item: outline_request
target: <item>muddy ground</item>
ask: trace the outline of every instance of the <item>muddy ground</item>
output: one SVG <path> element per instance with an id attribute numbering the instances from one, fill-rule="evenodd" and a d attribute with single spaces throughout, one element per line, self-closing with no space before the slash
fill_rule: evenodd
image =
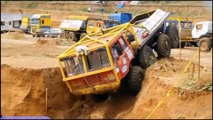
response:
<path id="1" fill-rule="evenodd" d="M 101 103 L 95 103 L 88 94 L 85 98 L 85 100 L 82 100 L 78 97 L 71 95 L 66 85 L 62 80 L 59 68 L 55 57 L 65 50 L 70 46 L 65 46 L 64 41 L 57 38 L 34 38 L 30 35 L 17 32 L 13 32 L 11 33 L 1 34 L 1 106 L 1 113 L 3 116 L 12 115 L 47 115 L 51 118 L 146 118 L 168 91 L 171 90 L 171 93 L 153 113 L 149 118 L 171 118 L 175 119 L 180 118 L 193 118 L 197 119 L 202 118 L 212 118 L 212 51 L 208 53 L 201 53 L 201 64 L 200 68 L 201 72 L 201 76 L 199 80 L 197 79 L 198 75 L 198 61 L 197 57 L 185 72 L 181 73 L 188 62 L 189 57 L 196 51 L 196 48 L 188 47 L 181 50 L 181 61 L 179 58 L 179 49 L 173 49 L 170 58 L 162 59 L 157 62 L 146 70 L 145 78 L 142 83 L 142 89 L 136 97 L 130 96 L 126 90 L 119 90 L 116 92 L 111 94 L 109 99 Z M 46 110 L 46 87 L 48 96 L 47 103 L 47 113 Z"/>

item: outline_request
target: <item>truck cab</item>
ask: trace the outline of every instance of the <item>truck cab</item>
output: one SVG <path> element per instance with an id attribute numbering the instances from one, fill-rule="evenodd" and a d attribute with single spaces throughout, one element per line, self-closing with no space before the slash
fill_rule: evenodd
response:
<path id="1" fill-rule="evenodd" d="M 200 21 L 196 23 L 191 33 L 192 35 L 192 39 L 195 44 L 200 47 L 200 50 L 204 52 L 209 52 L 211 50 L 212 46 L 212 21 Z"/>
<path id="2" fill-rule="evenodd" d="M 194 28 L 192 30 L 191 35 L 192 33 L 192 38 L 195 39 L 200 39 L 202 37 L 207 36 L 209 36 L 207 35 L 212 33 L 212 26 L 211 28 L 212 24 L 212 21 L 201 21 L 196 23 Z"/>
<path id="3" fill-rule="evenodd" d="M 41 36 L 42 36 L 44 32 L 50 29 L 51 27 L 51 21 L 52 23 L 51 18 L 52 17 L 48 14 L 34 14 L 30 19 L 30 33 L 34 36 L 38 36 L 36 37 Z"/>
<path id="4" fill-rule="evenodd" d="M 70 90 L 73 94 L 78 95 L 96 93 L 102 93 L 108 91 L 112 91 L 119 87 L 120 81 L 128 73 L 131 60 L 134 58 L 134 53 L 127 41 L 122 34 L 118 34 L 115 38 L 113 35 L 106 37 L 108 38 L 104 38 L 99 42 L 94 40 L 90 40 L 90 42 L 88 38 L 82 38 L 86 40 L 78 43 L 82 43 L 73 47 L 71 55 L 67 56 L 62 55 L 57 58 L 61 66 L 61 70 L 63 78 L 63 82 L 64 80 L 68 86 Z M 114 39 L 109 42 L 108 41 L 109 38 Z"/>

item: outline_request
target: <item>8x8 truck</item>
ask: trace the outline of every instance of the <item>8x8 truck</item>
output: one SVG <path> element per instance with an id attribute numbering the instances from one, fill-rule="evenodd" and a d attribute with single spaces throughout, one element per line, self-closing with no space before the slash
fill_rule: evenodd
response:
<path id="1" fill-rule="evenodd" d="M 157 9 L 157 10 L 135 16 L 130 22 L 106 29 L 96 33 L 90 34 L 86 36 L 78 42 L 73 45 L 57 57 L 59 64 L 63 80 L 67 85 L 71 93 L 75 95 L 79 95 L 92 94 L 93 98 L 97 101 L 101 100 L 105 100 L 109 95 L 108 93 L 115 91 L 118 89 L 121 83 L 129 90 L 132 95 L 137 95 L 141 88 L 141 83 L 144 77 L 145 69 L 151 65 L 157 60 L 155 55 L 152 49 L 155 49 L 157 53 L 159 58 L 168 57 L 170 56 L 171 49 L 170 40 L 168 36 L 163 33 L 163 24 L 165 20 L 166 20 L 170 13 Z"/>

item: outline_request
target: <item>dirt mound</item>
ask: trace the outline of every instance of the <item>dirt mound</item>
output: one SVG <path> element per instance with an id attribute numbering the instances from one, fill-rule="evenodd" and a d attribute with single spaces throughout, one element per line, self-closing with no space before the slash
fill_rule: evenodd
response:
<path id="1" fill-rule="evenodd" d="M 211 85 L 212 83 L 212 69 L 202 66 L 200 66 L 200 78 L 198 81 L 198 73 L 199 65 L 193 63 L 189 65 L 189 66 L 183 74 L 182 72 L 186 67 L 188 65 L 189 61 L 185 60 L 179 60 L 172 58 L 168 58 L 166 59 L 162 59 L 157 62 L 152 66 L 148 69 L 151 69 L 155 72 L 153 73 L 155 74 L 151 75 L 157 79 L 161 80 L 165 83 L 163 84 L 169 84 L 175 87 L 181 87 L 182 89 L 195 90 L 204 90 L 205 88 L 202 88 L 205 86 Z M 210 87 L 209 90 L 211 90 L 211 88 Z"/>
<path id="2" fill-rule="evenodd" d="M 172 90 L 169 96 L 164 100 L 162 105 L 152 114 L 151 118 L 165 118 L 176 119 L 181 118 L 196 119 L 200 119 L 204 118 L 207 119 L 212 118 L 212 93 L 211 89 L 212 85 L 212 73 L 210 69 L 205 70 L 203 67 L 201 70 L 201 80 L 195 80 L 197 76 L 195 75 L 198 69 L 198 65 L 192 63 L 184 74 L 181 75 L 181 71 L 185 68 L 184 67 L 189 61 L 182 60 L 178 60 L 171 58 L 163 59 L 157 62 L 146 70 L 145 78 L 142 84 L 142 89 L 137 96 L 136 101 L 132 109 L 126 112 L 122 112 L 117 115 L 116 118 L 146 118 L 156 106 L 161 99 L 167 94 L 169 90 Z M 181 76 L 179 80 L 178 81 L 178 76 Z M 195 84 L 187 84 L 191 82 Z M 192 76 L 194 72 L 194 76 Z M 188 79 L 184 78 L 188 77 Z"/>
<path id="3" fill-rule="evenodd" d="M 73 105 L 74 101 L 76 101 L 76 97 L 72 96 L 69 91 L 66 85 L 61 79 L 60 70 L 57 68 L 35 69 L 21 68 L 17 68 L 6 65 L 2 65 L 1 67 L 2 79 L 1 83 L 2 91 L 1 96 L 2 94 L 1 101 L 1 113 L 3 116 L 24 115 L 46 115 L 45 109 L 46 103 L 45 104 L 46 87 L 48 90 L 48 116 L 52 117 L 57 113 L 55 112 L 63 111 L 66 109 L 71 108 Z"/>
<path id="4" fill-rule="evenodd" d="M 21 40 L 25 38 L 24 33 L 22 32 L 8 32 L 4 34 L 1 34 L 2 37 L 9 39 Z"/>
<path id="5" fill-rule="evenodd" d="M 57 38 L 55 39 L 57 44 L 57 45 L 68 46 L 69 46 L 75 43 L 73 40 L 71 43 L 67 41 L 69 40 Z"/>
<path id="6" fill-rule="evenodd" d="M 86 95 L 82 100 L 78 97 L 71 95 L 66 85 L 62 80 L 59 68 L 46 68 L 40 69 L 18 68 L 5 65 L 1 66 L 2 79 L 1 83 L 2 87 L 1 107 L 2 111 L 1 115 L 46 115 L 45 110 L 45 89 L 48 88 L 48 111 L 47 115 L 53 118 L 82 118 L 91 119 L 96 118 L 100 119 L 107 118 L 146 118 L 148 115 L 162 98 L 167 93 L 169 89 L 173 88 L 174 83 L 170 79 L 171 76 L 175 82 L 174 77 L 180 73 L 181 65 L 183 64 L 181 61 L 169 58 L 170 59 L 163 59 L 157 62 L 152 66 L 147 69 L 142 85 L 142 89 L 136 97 L 128 95 L 125 89 L 120 89 L 116 92 L 111 94 L 107 101 L 100 103 L 96 103 L 92 100 L 90 95 Z M 163 102 L 163 103 L 153 114 L 150 118 L 197 118 L 195 119 L 204 118 L 212 118 L 212 92 L 207 89 L 198 90 L 192 89 L 186 89 L 177 86 Z M 203 84 L 210 83 L 211 78 L 207 77 L 205 81 L 201 79 L 202 82 L 197 82 Z M 202 74 L 203 78 L 209 74 Z M 163 74 L 160 78 L 158 73 Z M 189 69 L 188 74 L 189 72 L 194 69 Z"/>
<path id="7" fill-rule="evenodd" d="M 54 40 L 50 39 L 38 39 L 36 43 L 36 45 L 41 46 L 56 46 L 57 44 L 58 43 Z"/>
<path id="8" fill-rule="evenodd" d="M 56 38 L 39 38 L 36 43 L 37 46 L 54 46 L 58 45 L 65 46 L 69 46 L 75 43 L 74 41 L 71 43 L 69 43 L 66 39 Z"/>

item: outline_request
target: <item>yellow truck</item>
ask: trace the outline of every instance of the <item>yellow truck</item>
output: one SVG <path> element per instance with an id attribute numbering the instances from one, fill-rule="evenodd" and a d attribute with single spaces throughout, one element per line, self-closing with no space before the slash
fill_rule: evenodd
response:
<path id="1" fill-rule="evenodd" d="M 23 16 L 21 20 L 21 27 L 20 25 L 21 30 L 25 32 L 26 33 L 30 33 L 30 18 L 25 16 Z"/>
<path id="2" fill-rule="evenodd" d="M 62 29 L 61 37 L 67 39 L 71 42 L 72 41 L 77 41 L 82 38 L 88 34 L 96 32 L 101 30 L 101 29 L 105 28 L 104 21 L 105 20 L 93 18 L 86 16 L 75 16 L 69 15 L 68 18 L 63 21 L 62 22 L 60 26 L 61 31 Z"/>
<path id="3" fill-rule="evenodd" d="M 34 36 L 32 37 L 36 37 L 43 36 L 43 33 L 48 30 L 51 29 L 51 25 L 52 23 L 50 14 L 34 14 L 30 19 L 30 33 Z"/>
<path id="4" fill-rule="evenodd" d="M 130 22 L 115 26 L 95 33 L 89 34 L 73 45 L 57 57 L 57 58 L 63 79 L 72 94 L 77 95 L 81 95 L 92 94 L 92 98 L 96 101 L 102 101 L 107 99 L 110 92 L 115 92 L 120 86 L 124 85 L 127 90 L 133 95 L 137 95 L 141 88 L 141 83 L 144 77 L 145 69 L 151 65 L 157 60 L 156 57 L 160 58 L 169 57 L 171 52 L 170 40 L 168 36 L 165 34 L 163 32 L 164 21 L 166 20 L 170 13 L 157 9 L 157 10 L 135 16 Z M 153 49 L 157 52 L 157 56 L 154 54 Z"/>

